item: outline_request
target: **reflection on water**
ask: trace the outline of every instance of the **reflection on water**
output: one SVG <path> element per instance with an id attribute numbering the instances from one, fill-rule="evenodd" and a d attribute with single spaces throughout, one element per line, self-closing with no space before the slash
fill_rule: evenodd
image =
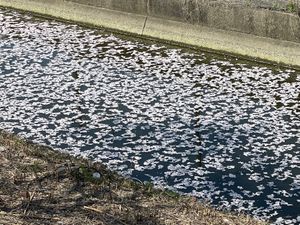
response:
<path id="1" fill-rule="evenodd" d="M 300 210 L 300 121 L 299 104 L 300 76 L 296 71 L 267 68 L 261 65 L 249 65 L 231 58 L 223 58 L 200 53 L 186 52 L 182 50 L 129 40 L 94 30 L 47 20 L 34 19 L 28 16 L 5 10 L 0 10 L 0 127 L 40 143 L 46 144 L 73 154 L 86 156 L 102 162 L 125 175 L 136 177 L 142 180 L 151 180 L 159 186 L 167 186 L 191 194 L 222 208 L 245 212 L 261 218 L 272 219 L 275 224 L 300 224 Z"/>

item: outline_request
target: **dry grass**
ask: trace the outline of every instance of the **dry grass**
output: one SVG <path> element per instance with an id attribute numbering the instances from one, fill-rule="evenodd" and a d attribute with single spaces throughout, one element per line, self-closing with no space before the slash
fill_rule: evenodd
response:
<path id="1" fill-rule="evenodd" d="M 137 224 L 145 225 L 156 224 L 167 224 L 186 225 L 191 224 L 240 225 L 258 225 L 267 224 L 243 215 L 236 215 L 217 211 L 205 205 L 199 203 L 195 198 L 179 196 L 171 192 L 154 189 L 150 184 L 145 185 L 124 178 L 106 169 L 103 165 L 82 159 L 77 159 L 65 154 L 54 151 L 47 147 L 35 145 L 10 134 L 0 131 L 0 224 L 76 224 L 80 225 L 99 224 L 114 224 L 118 225 Z M 96 179 L 91 176 L 98 171 L 101 175 L 101 179 Z"/>

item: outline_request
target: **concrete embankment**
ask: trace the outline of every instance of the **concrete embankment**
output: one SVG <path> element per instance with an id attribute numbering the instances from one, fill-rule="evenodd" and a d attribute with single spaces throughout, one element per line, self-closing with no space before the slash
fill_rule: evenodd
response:
<path id="1" fill-rule="evenodd" d="M 29 11 L 73 21 L 85 23 L 108 28 L 152 38 L 156 38 L 169 41 L 233 54 L 276 62 L 291 65 L 295 67 L 300 67 L 300 18 L 296 11 L 298 10 L 296 5 L 291 8 L 289 13 L 285 12 L 251 6 L 246 4 L 229 4 L 225 1 L 207 0 L 90 0 L 0 0 L 0 6 L 10 7 Z"/>

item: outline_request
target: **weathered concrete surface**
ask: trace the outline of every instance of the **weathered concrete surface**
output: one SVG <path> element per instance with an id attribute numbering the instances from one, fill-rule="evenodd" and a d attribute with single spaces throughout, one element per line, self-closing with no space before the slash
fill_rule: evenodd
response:
<path id="1" fill-rule="evenodd" d="M 265 37 L 269 37 L 278 39 L 299 42 L 300 44 L 300 17 L 294 14 L 255 8 L 251 7 L 246 7 L 242 4 L 228 4 L 224 2 L 205 0 L 149 0 L 149 15 L 151 16 L 164 18 L 179 21 L 222 29 L 235 31 L 252 34 Z"/>
<path id="2" fill-rule="evenodd" d="M 291 6 L 296 6 L 296 7 L 300 5 L 300 0 L 205 0 L 207 1 L 216 2 L 220 2 L 224 3 L 228 5 L 241 5 L 249 7 L 261 8 L 265 8 L 270 9 L 276 11 L 289 11 Z"/>
<path id="3" fill-rule="evenodd" d="M 147 15 L 147 4 L 148 0 L 65 0 L 68 1 L 73 2 L 90 5 L 93 6 L 100 7 L 108 9 L 121 11 L 125 12 L 138 14 Z"/>
<path id="4" fill-rule="evenodd" d="M 89 5 L 85 5 L 69 1 L 59 0 L 0 0 L 0 6 L 4 6 L 33 12 L 51 16 L 68 20 L 74 21 L 81 22 L 93 25 L 106 27 L 118 30 L 137 34 L 141 34 L 143 29 L 146 17 L 142 15 L 136 14 L 130 14 L 125 12 L 108 10 L 109 9 L 100 8 Z"/>
<path id="5" fill-rule="evenodd" d="M 300 66 L 300 44 L 298 43 L 266 38 L 262 38 L 257 36 L 234 32 L 210 28 L 203 26 L 190 25 L 169 20 L 164 20 L 153 17 L 148 18 L 147 25 L 144 31 L 144 35 L 156 37 L 162 39 L 198 46 L 229 52 L 246 56 L 250 56 L 268 60 L 280 63 L 280 62 L 293 65 Z"/>
<path id="6" fill-rule="evenodd" d="M 300 18 L 296 15 L 262 9 L 225 4 L 216 1 L 208 0 L 95 0 L 0 0 L 0 5 L 21 9 L 65 19 L 109 28 L 117 30 L 180 43 L 221 51 L 273 61 L 296 66 L 300 66 Z"/>

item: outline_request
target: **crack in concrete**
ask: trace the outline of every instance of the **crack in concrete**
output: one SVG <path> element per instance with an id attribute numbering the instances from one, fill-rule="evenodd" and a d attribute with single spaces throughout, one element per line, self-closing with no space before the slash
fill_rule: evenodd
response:
<path id="1" fill-rule="evenodd" d="M 144 32 L 148 18 L 148 16 L 146 16 L 143 27 L 141 35 L 142 34 L 143 36 Z"/>

